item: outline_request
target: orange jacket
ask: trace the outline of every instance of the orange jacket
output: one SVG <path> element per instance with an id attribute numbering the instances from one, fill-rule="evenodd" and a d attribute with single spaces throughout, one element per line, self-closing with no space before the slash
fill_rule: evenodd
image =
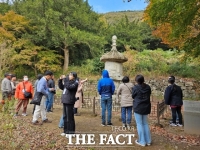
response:
<path id="1" fill-rule="evenodd" d="M 17 99 L 23 100 L 28 98 L 25 98 L 24 95 L 24 91 L 23 93 L 24 89 L 24 85 L 25 87 L 26 92 L 31 92 L 33 96 L 33 88 L 32 84 L 28 81 L 24 82 L 25 81 L 21 82 L 16 86 L 15 97 Z"/>

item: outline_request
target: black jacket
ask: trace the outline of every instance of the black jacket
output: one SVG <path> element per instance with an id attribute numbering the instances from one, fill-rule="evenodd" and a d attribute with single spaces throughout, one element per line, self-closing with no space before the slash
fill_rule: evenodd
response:
<path id="1" fill-rule="evenodd" d="M 176 85 L 177 84 L 173 84 L 171 85 L 170 85 L 166 88 L 164 96 L 165 102 L 165 104 L 175 106 L 179 106 L 183 105 L 183 96 L 181 87 Z"/>
<path id="2" fill-rule="evenodd" d="M 48 83 L 48 88 L 54 88 L 55 89 L 55 81 L 53 79 L 49 79 L 51 80 L 48 80 L 47 85 Z M 57 92 L 55 90 L 53 91 L 48 91 L 55 94 Z"/>
<path id="3" fill-rule="evenodd" d="M 76 98 L 77 97 L 75 97 L 78 86 L 78 82 L 74 80 L 70 80 L 68 78 L 64 79 L 64 85 L 61 78 L 58 82 L 58 84 L 59 88 L 63 90 L 63 93 L 61 97 L 61 100 L 63 104 L 75 104 Z"/>
<path id="4" fill-rule="evenodd" d="M 134 99 L 133 104 L 133 106 L 134 112 L 139 114 L 144 115 L 150 114 L 151 110 L 151 105 L 150 101 L 151 89 L 149 85 L 145 84 L 141 85 L 136 85 L 133 87 L 132 94 L 132 98 Z"/>

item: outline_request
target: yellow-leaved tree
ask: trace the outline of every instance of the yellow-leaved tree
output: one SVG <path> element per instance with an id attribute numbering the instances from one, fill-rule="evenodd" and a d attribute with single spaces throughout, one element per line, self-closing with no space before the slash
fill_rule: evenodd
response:
<path id="1" fill-rule="evenodd" d="M 11 72 L 18 73 L 18 75 L 22 75 L 27 72 L 34 72 L 35 76 L 38 72 L 43 72 L 46 70 L 58 71 L 61 69 L 61 65 L 62 57 L 53 50 L 48 49 L 40 45 L 36 45 L 33 40 L 29 38 L 29 34 L 35 29 L 38 27 L 30 24 L 29 20 L 24 17 L 24 16 L 17 14 L 13 11 L 8 11 L 10 12 L 5 13 L 5 15 L 0 15 L 0 67 L 1 73 L 7 71 Z M 22 68 L 19 73 L 18 68 Z"/>

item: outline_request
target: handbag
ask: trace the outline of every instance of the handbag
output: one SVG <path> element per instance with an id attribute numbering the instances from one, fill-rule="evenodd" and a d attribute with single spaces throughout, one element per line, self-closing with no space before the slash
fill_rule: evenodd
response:
<path id="1" fill-rule="evenodd" d="M 42 98 L 44 94 L 40 92 L 38 92 L 36 91 L 32 100 L 30 103 L 31 104 L 40 105 Z"/>
<path id="2" fill-rule="evenodd" d="M 27 98 L 32 98 L 32 93 L 31 92 L 27 92 L 25 89 L 25 86 L 23 81 L 24 91 L 24 97 Z"/>

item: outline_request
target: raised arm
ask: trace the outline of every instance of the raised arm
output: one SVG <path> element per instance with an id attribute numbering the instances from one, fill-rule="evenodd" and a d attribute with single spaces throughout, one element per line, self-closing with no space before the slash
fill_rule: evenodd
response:
<path id="1" fill-rule="evenodd" d="M 59 79 L 58 82 L 58 86 L 62 91 L 64 88 L 63 79 Z"/>
<path id="2" fill-rule="evenodd" d="M 78 82 L 71 81 L 67 81 L 67 83 L 66 81 L 64 87 L 69 90 L 73 90 L 71 91 L 76 90 L 77 91 L 78 86 Z"/>
<path id="3" fill-rule="evenodd" d="M 81 80 L 81 84 L 82 84 L 87 81 L 87 77 L 85 80 Z"/>

